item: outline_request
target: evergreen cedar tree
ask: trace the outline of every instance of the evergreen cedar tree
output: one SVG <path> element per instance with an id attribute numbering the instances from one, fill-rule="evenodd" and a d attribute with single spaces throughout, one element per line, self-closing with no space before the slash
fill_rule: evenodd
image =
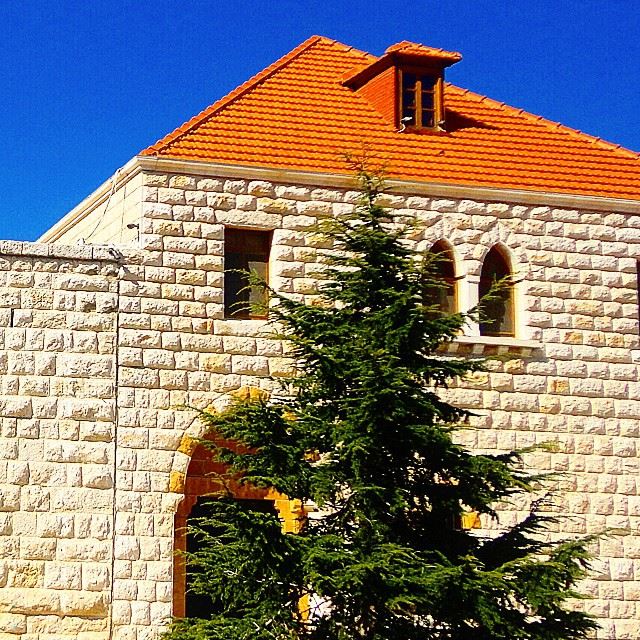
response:
<path id="1" fill-rule="evenodd" d="M 350 216 L 322 223 L 328 265 L 320 291 L 325 304 L 310 306 L 281 296 L 272 311 L 293 351 L 299 372 L 281 399 L 238 403 L 224 413 L 204 412 L 202 417 L 213 432 L 244 445 L 243 450 L 211 445 L 213 453 L 228 464 L 230 476 L 261 487 L 272 487 L 292 498 L 315 503 L 321 509 L 309 519 L 300 534 L 283 534 L 276 515 L 243 510 L 231 496 L 210 501 L 209 514 L 196 524 L 192 534 L 200 539 L 200 550 L 186 558 L 193 576 L 189 589 L 212 602 L 208 619 L 175 619 L 166 640 L 429 640 L 564 640 L 587 637 L 598 624 L 585 613 L 572 610 L 567 599 L 579 597 L 573 587 L 588 569 L 587 539 L 543 543 L 543 530 L 551 517 L 538 514 L 536 502 L 526 520 L 492 538 L 456 526 L 466 509 L 495 518 L 494 504 L 534 490 L 537 480 L 524 473 L 517 451 L 506 455 L 473 454 L 453 441 L 455 430 L 468 427 L 469 412 L 446 403 L 435 391 L 483 366 L 476 360 L 442 356 L 438 348 L 456 338 L 468 318 L 465 314 L 445 315 L 423 304 L 424 286 L 433 286 L 433 260 L 418 260 L 403 238 L 410 228 L 377 204 L 382 181 L 360 165 L 361 201 Z"/>

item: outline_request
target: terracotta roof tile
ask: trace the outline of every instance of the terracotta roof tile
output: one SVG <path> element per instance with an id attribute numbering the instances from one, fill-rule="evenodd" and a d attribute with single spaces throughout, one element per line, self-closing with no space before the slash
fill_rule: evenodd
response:
<path id="1" fill-rule="evenodd" d="M 456 62 L 462 59 L 462 55 L 458 52 L 447 51 L 440 48 L 429 47 L 421 44 L 408 41 L 403 41 L 387 48 L 384 54 L 395 53 L 401 53 L 416 56 L 426 56 L 432 58 L 437 58 L 452 62 Z"/>
<path id="2" fill-rule="evenodd" d="M 431 182 L 634 199 L 640 200 L 640 154 L 449 84 L 445 88 L 447 133 L 399 133 L 363 96 L 342 84 L 345 75 L 357 72 L 377 61 L 375 57 L 324 37 L 314 36 L 235 90 L 141 153 L 147 155 L 231 164 L 349 174 L 344 155 L 362 152 L 363 146 L 386 163 L 390 178 Z M 432 54 L 442 51 L 406 42 L 394 45 Z"/>

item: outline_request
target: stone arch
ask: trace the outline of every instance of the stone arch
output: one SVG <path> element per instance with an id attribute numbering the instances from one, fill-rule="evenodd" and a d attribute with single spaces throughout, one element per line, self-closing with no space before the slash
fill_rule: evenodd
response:
<path id="1" fill-rule="evenodd" d="M 197 417 L 182 440 L 178 449 L 171 474 L 171 483 L 170 490 L 177 495 L 176 508 L 174 518 L 173 605 L 173 615 L 180 617 L 185 615 L 185 597 L 187 573 L 183 555 L 179 552 L 186 551 L 188 518 L 200 497 L 211 496 L 230 496 L 238 500 L 271 502 L 280 519 L 284 533 L 298 533 L 303 525 L 307 513 L 301 501 L 293 500 L 273 489 L 255 487 L 239 481 L 239 478 L 227 478 L 225 465 L 213 458 L 211 452 L 202 441 L 208 439 L 205 433 L 205 428 Z M 247 400 L 268 399 L 269 393 L 256 387 L 242 387 L 223 399 L 212 410 L 221 410 L 233 399 Z M 233 446 L 233 443 L 218 440 L 218 444 Z"/>
<path id="2" fill-rule="evenodd" d="M 182 437 L 174 455 L 170 471 L 169 491 L 178 495 L 179 499 L 184 492 L 185 481 L 189 465 L 193 454 L 200 440 L 206 434 L 206 426 L 197 414 L 192 420 Z M 250 400 L 267 399 L 271 396 L 268 391 L 255 387 L 243 386 L 227 394 L 222 395 L 205 410 L 209 411 L 218 412 L 226 409 L 233 400 Z"/>
<path id="3" fill-rule="evenodd" d="M 499 247 L 502 252 L 508 257 L 513 274 L 518 279 L 522 278 L 528 271 L 528 257 L 517 236 L 507 228 L 497 224 L 490 230 L 484 233 L 477 244 L 474 253 L 475 263 L 471 269 L 471 272 L 479 276 L 484 261 L 489 251 L 495 247 Z"/>
<path id="4" fill-rule="evenodd" d="M 444 252 L 449 253 L 454 272 L 454 277 L 460 277 L 460 261 L 459 256 L 452 242 L 446 238 L 442 237 L 432 242 L 429 251 Z"/>

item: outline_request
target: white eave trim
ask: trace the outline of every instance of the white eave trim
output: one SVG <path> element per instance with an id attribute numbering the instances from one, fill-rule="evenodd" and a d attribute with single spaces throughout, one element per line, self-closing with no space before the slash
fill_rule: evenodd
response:
<path id="1" fill-rule="evenodd" d="M 400 180 L 387 180 L 388 192 L 405 195 L 512 203 L 533 206 L 547 206 L 604 212 L 640 213 L 640 200 L 577 195 L 535 191 Z M 358 189 L 353 177 L 347 175 L 218 163 L 204 161 L 182 160 L 151 156 L 135 156 L 121 169 L 116 180 L 115 189 L 141 171 L 224 177 L 337 188 Z M 54 242 L 69 228 L 85 217 L 106 200 L 114 178 L 110 178 L 71 211 L 55 225 L 41 236 L 38 242 Z"/>

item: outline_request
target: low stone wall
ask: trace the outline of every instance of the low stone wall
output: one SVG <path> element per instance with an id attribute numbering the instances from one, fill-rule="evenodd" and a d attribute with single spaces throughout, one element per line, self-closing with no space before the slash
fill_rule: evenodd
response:
<path id="1" fill-rule="evenodd" d="M 118 269 L 107 251 L 0 242 L 0 631 L 32 638 L 55 634 L 59 637 L 104 637 L 107 630 L 113 532 L 114 448 Z"/>

